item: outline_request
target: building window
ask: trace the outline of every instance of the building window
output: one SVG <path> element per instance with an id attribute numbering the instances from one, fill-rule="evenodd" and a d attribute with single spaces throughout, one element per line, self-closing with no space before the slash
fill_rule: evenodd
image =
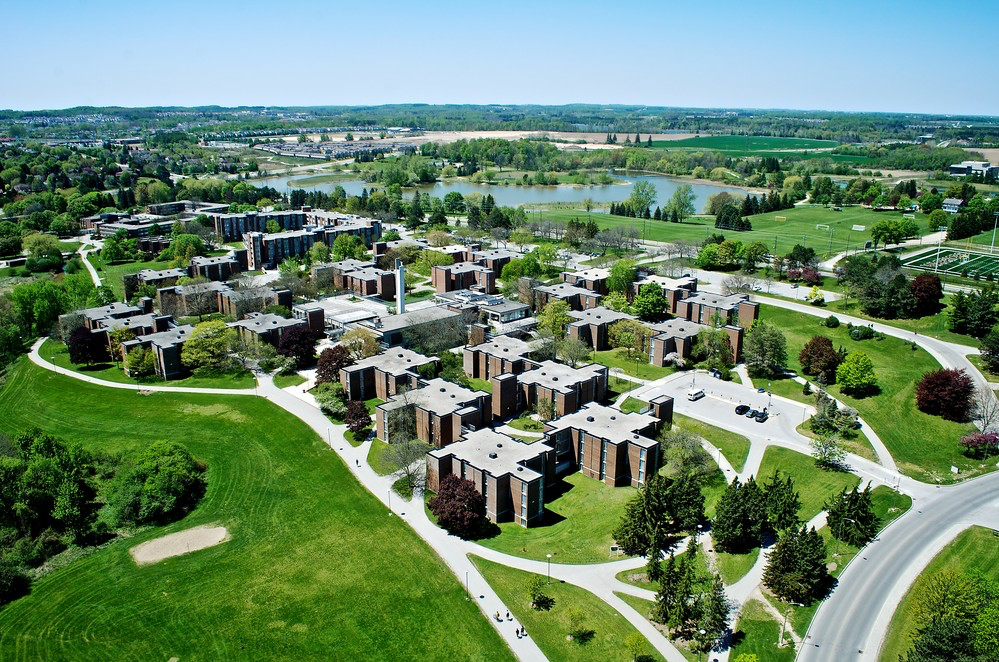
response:
<path id="1" fill-rule="evenodd" d="M 487 501 L 487 509 L 488 507 L 488 476 L 484 474 L 483 477 L 483 485 L 482 492 L 483 496 Z"/>
<path id="2" fill-rule="evenodd" d="M 527 519 L 527 484 L 523 482 L 521 484 L 521 525 L 526 527 Z"/>
<path id="3" fill-rule="evenodd" d="M 584 435 L 580 432 L 578 447 L 578 456 L 579 470 L 582 471 L 584 464 L 584 455 L 583 457 L 584 449 Z"/>
<path id="4" fill-rule="evenodd" d="M 642 448 L 644 449 L 640 449 L 640 454 L 638 476 L 638 482 L 640 485 L 643 484 L 645 478 L 646 462 L 646 449 Z"/>
<path id="5" fill-rule="evenodd" d="M 607 442 L 603 440 L 601 449 L 600 472 L 600 478 L 601 480 L 605 477 L 606 473 L 607 447 Z"/>

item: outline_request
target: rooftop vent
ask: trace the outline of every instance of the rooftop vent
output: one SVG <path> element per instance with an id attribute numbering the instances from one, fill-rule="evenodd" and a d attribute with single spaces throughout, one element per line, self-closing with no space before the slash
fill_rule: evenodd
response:
<path id="1" fill-rule="evenodd" d="M 616 416 L 612 415 L 611 417 L 610 415 L 610 420 L 616 420 Z"/>
<path id="2" fill-rule="evenodd" d="M 497 448 L 502 448 L 502 443 L 497 443 Z"/>
<path id="3" fill-rule="evenodd" d="M 594 422 L 594 417 L 590 416 L 588 416 L 586 420 L 588 421 L 586 422 Z"/>
<path id="4" fill-rule="evenodd" d="M 519 466 L 518 465 L 517 470 L 518 472 L 522 472 L 523 471 L 523 467 Z"/>
<path id="5" fill-rule="evenodd" d="M 494 459 L 495 459 L 498 457 L 497 453 L 493 452 L 490 452 L 489 454 L 489 458 Z"/>
<path id="6" fill-rule="evenodd" d="M 445 387 L 441 387 L 440 390 L 440 392 L 446 392 L 446 388 Z"/>
<path id="7" fill-rule="evenodd" d="M 553 382 L 557 382 L 558 381 L 558 377 L 553 377 Z"/>

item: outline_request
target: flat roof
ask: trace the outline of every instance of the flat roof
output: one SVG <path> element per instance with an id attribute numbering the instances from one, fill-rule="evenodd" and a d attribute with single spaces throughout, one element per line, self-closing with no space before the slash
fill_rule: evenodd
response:
<path id="1" fill-rule="evenodd" d="M 398 375 L 416 368 L 421 365 L 432 363 L 438 357 L 428 357 L 417 352 L 404 348 L 397 347 L 389 349 L 382 353 L 362 359 L 345 368 L 346 373 L 372 368 L 378 369 L 393 375 Z"/>
<path id="2" fill-rule="evenodd" d="M 749 301 L 748 295 L 743 294 L 729 295 L 725 295 L 701 291 L 693 294 L 683 300 L 692 303 L 725 309 L 735 309 L 742 303 Z"/>
<path id="3" fill-rule="evenodd" d="M 521 256 L 518 253 L 504 249 L 491 249 L 493 250 L 473 251 L 473 256 L 477 259 L 496 259 L 509 258 L 513 259 Z"/>
<path id="4" fill-rule="evenodd" d="M 431 322 L 437 319 L 457 317 L 462 313 L 455 311 L 451 311 L 442 306 L 437 306 L 432 308 L 426 308 L 394 315 L 387 315 L 380 318 L 380 326 L 379 328 L 382 332 L 399 330 L 407 328 L 411 326 Z"/>
<path id="5" fill-rule="evenodd" d="M 183 325 L 161 332 L 140 336 L 136 340 L 150 342 L 151 344 L 162 347 L 170 347 L 185 341 L 194 329 L 193 325 Z"/>
<path id="6" fill-rule="evenodd" d="M 638 434 L 638 430 L 643 430 L 649 426 L 658 423 L 658 419 L 651 415 L 631 412 L 626 413 L 603 405 L 589 403 L 575 413 L 564 416 L 549 422 L 545 425 L 552 428 L 549 432 L 573 428 L 583 430 L 590 434 L 614 443 L 628 442 L 644 447 L 654 447 L 658 442 Z"/>
<path id="7" fill-rule="evenodd" d="M 89 319 L 99 319 L 115 315 L 128 314 L 128 313 L 135 314 L 139 313 L 141 309 L 139 307 L 116 301 L 108 305 L 81 310 L 81 314 Z"/>
<path id="8" fill-rule="evenodd" d="M 610 270 L 603 268 L 591 268 L 574 272 L 564 272 L 564 274 L 570 275 L 589 280 L 596 280 L 609 278 Z"/>
<path id="9" fill-rule="evenodd" d="M 256 333 L 264 332 L 273 329 L 302 325 L 303 321 L 292 318 L 286 318 L 276 314 L 268 313 L 252 312 L 247 315 L 245 319 L 230 323 L 228 326 L 245 328 Z"/>
<path id="10" fill-rule="evenodd" d="M 510 312 L 526 309 L 529 309 L 529 306 L 520 302 L 512 301 L 506 301 L 496 304 L 489 304 L 481 306 L 482 309 L 491 312 L 499 313 Z"/>
<path id="11" fill-rule="evenodd" d="M 679 318 L 675 318 L 663 322 L 651 325 L 649 326 L 659 335 L 667 335 L 671 337 L 679 337 L 684 338 L 696 336 L 701 331 L 709 328 L 709 326 Z"/>
<path id="12" fill-rule="evenodd" d="M 615 311 L 605 307 L 599 306 L 581 311 L 568 311 L 569 315 L 577 320 L 574 324 L 586 323 L 587 324 L 603 324 L 610 323 L 621 320 L 634 320 L 638 318 L 627 313 Z"/>
<path id="13" fill-rule="evenodd" d="M 640 287 L 647 284 L 657 284 L 663 289 L 669 290 L 682 289 L 688 289 L 691 284 L 696 290 L 697 278 L 692 276 L 685 276 L 678 278 L 672 278 L 654 274 L 647 276 L 641 280 L 635 283 Z"/>
<path id="14" fill-rule="evenodd" d="M 572 386 L 590 379 L 595 375 L 603 373 L 608 369 L 604 366 L 599 364 L 591 364 L 577 368 L 572 368 L 566 365 L 549 360 L 539 363 L 536 368 L 517 375 L 519 383 L 538 384 L 562 392 L 568 391 Z"/>
<path id="15" fill-rule="evenodd" d="M 461 262 L 450 265 L 446 265 L 434 267 L 434 268 L 447 269 L 454 273 L 479 272 L 491 272 L 490 268 L 471 262 Z"/>
<path id="16" fill-rule="evenodd" d="M 314 268 L 324 267 L 333 268 L 342 271 L 349 271 L 373 266 L 374 262 L 350 258 L 336 262 L 317 264 Z"/>
<path id="17" fill-rule="evenodd" d="M 388 410 L 396 409 L 411 404 L 440 416 L 449 414 L 464 408 L 488 393 L 474 391 L 444 380 L 439 377 L 426 382 L 422 387 L 394 396 L 378 407 Z"/>
<path id="18" fill-rule="evenodd" d="M 101 318 L 99 321 L 101 327 L 108 329 L 128 328 L 135 327 L 154 326 L 156 319 L 163 316 L 154 313 L 145 314 L 119 318 Z"/>
<path id="19" fill-rule="evenodd" d="M 179 268 L 169 268 L 171 269 L 157 270 L 145 269 L 138 272 L 138 278 L 141 280 L 156 280 L 176 277 L 177 278 L 183 277 L 188 275 L 187 270 Z"/>
<path id="20" fill-rule="evenodd" d="M 530 482 L 543 477 L 540 473 L 522 464 L 554 449 L 541 441 L 528 444 L 491 429 L 486 428 L 466 433 L 461 440 L 428 453 L 437 458 L 453 457 L 469 464 L 494 477 L 500 477 L 508 474 L 516 476 L 519 480 Z"/>
<path id="21" fill-rule="evenodd" d="M 535 289 L 538 291 L 544 292 L 557 297 L 568 297 L 577 295 L 596 296 L 601 296 L 591 290 L 562 282 L 552 285 L 537 286 Z"/>
<path id="22" fill-rule="evenodd" d="M 511 336 L 497 336 L 491 340 L 481 344 L 467 347 L 471 350 L 506 359 L 524 358 L 531 350 L 529 343 Z"/>
<path id="23" fill-rule="evenodd" d="M 234 255 L 228 254 L 229 255 L 210 257 L 200 256 L 196 256 L 191 259 L 191 264 L 196 266 L 201 265 L 218 264 L 237 261 Z"/>

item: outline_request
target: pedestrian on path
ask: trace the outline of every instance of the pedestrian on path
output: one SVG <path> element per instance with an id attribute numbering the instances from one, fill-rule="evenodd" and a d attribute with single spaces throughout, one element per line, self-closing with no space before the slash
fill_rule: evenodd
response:
<path id="1" fill-rule="evenodd" d="M 507 621 L 511 621 L 513 620 L 511 616 L 509 611 L 507 611 L 506 614 L 506 619 Z"/>

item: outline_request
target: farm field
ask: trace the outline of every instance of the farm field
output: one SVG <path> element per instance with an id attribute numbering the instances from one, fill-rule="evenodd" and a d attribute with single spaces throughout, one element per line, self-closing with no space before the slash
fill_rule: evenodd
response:
<path id="1" fill-rule="evenodd" d="M 130 538 L 120 539 L 35 581 L 32 593 L 0 610 L 0 658 L 77 660 L 224 659 L 368 659 L 376 649 L 383 658 L 512 660 L 512 654 L 432 551 L 398 518 L 385 517 L 385 508 L 353 479 L 341 461 L 304 423 L 263 399 L 246 396 L 149 394 L 97 387 L 42 370 L 22 358 L 0 392 L 0 432 L 10 435 L 33 425 L 94 451 L 119 452 L 140 448 L 157 439 L 179 441 L 208 466 L 208 490 L 199 507 L 182 520 L 166 526 L 141 529 Z M 225 525 L 232 539 L 223 544 L 140 568 L 131 562 L 129 548 L 165 534 L 204 524 Z"/>
<path id="2" fill-rule="evenodd" d="M 653 148 L 705 150 L 742 153 L 775 150 L 804 150 L 833 148 L 839 145 L 838 141 L 787 137 L 728 135 L 711 135 L 709 136 L 697 136 L 681 140 L 669 141 L 653 141 Z"/>

